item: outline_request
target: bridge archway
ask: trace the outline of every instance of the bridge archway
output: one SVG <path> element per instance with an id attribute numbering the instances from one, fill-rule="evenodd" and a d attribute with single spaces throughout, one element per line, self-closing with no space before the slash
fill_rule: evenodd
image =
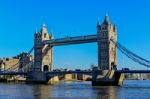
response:
<path id="1" fill-rule="evenodd" d="M 48 65 L 44 65 L 43 68 L 43 70 L 44 72 L 49 71 L 49 66 Z"/>

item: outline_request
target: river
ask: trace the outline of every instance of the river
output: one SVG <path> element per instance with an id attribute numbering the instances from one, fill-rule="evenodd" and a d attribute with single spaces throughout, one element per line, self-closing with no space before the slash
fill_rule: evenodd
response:
<path id="1" fill-rule="evenodd" d="M 0 99 L 71 99 L 95 99 L 150 99 L 150 80 L 125 80 L 124 83 L 124 85 L 120 87 L 108 86 L 104 87 L 93 87 L 91 86 L 91 82 L 60 82 L 59 84 L 55 85 L 40 85 L 24 84 L 4 83 L 0 83 Z"/>

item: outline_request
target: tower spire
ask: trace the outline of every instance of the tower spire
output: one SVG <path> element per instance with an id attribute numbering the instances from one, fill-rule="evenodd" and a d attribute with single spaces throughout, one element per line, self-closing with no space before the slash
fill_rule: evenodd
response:
<path id="1" fill-rule="evenodd" d="M 98 19 L 97 26 L 100 26 L 100 21 L 98 16 Z"/>
<path id="2" fill-rule="evenodd" d="M 105 17 L 104 24 L 109 24 L 110 23 L 108 14 L 106 13 Z"/>
<path id="3" fill-rule="evenodd" d="M 43 23 L 41 30 L 41 33 L 47 33 L 47 29 L 45 24 Z"/>
<path id="4" fill-rule="evenodd" d="M 35 30 L 35 34 L 37 34 L 38 33 L 37 28 L 36 26 Z"/>
<path id="5" fill-rule="evenodd" d="M 113 26 L 113 30 L 115 33 L 116 29 L 116 24 L 114 24 Z"/>

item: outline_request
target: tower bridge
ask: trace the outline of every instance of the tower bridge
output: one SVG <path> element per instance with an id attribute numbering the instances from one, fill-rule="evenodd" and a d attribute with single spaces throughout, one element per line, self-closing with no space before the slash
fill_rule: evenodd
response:
<path id="1" fill-rule="evenodd" d="M 106 15 L 103 23 L 101 25 L 99 20 L 97 26 L 97 32 L 96 34 L 80 36 L 72 37 L 68 37 L 56 39 L 55 40 L 51 34 L 50 36 L 46 28 L 45 24 L 43 25 L 41 30 L 40 32 L 36 32 L 34 36 L 34 47 L 29 51 L 27 55 L 31 55 L 30 54 L 34 49 L 34 60 L 33 60 L 28 64 L 23 67 L 27 68 L 31 68 L 29 70 L 31 71 L 27 72 L 23 72 L 24 68 L 19 69 L 19 70 L 14 72 L 10 71 L 10 72 L 6 70 L 2 72 L 0 72 L 0 75 L 27 75 L 27 80 L 33 82 L 48 82 L 49 79 L 54 79 L 52 78 L 58 75 L 61 75 L 73 73 L 80 74 L 92 75 L 92 85 L 100 85 L 98 86 L 105 85 L 121 85 L 123 82 L 124 77 L 123 73 L 150 73 L 150 70 L 117 70 L 117 48 L 124 54 L 129 58 L 135 62 L 147 67 L 150 67 L 150 61 L 147 60 L 137 55 L 126 48 L 119 43 L 117 41 L 117 29 L 115 24 L 111 24 L 108 16 Z M 60 72 L 53 71 L 53 51 L 53 47 L 58 46 L 73 44 L 89 43 L 93 43 L 91 42 L 96 42 L 98 47 L 98 70 L 88 71 L 58 71 Z M 7 70 L 15 70 L 19 66 L 17 65 L 10 68 Z M 30 66 L 33 65 L 34 63 L 34 66 Z"/>
<path id="2" fill-rule="evenodd" d="M 116 45 L 109 41 L 111 37 L 115 43 L 117 40 L 117 33 L 116 26 L 110 23 L 109 19 L 110 18 L 106 15 L 103 23 L 101 25 L 99 21 L 98 20 L 97 27 L 97 34 L 87 35 L 83 36 L 71 37 L 62 38 L 58 39 L 54 39 L 52 35 L 49 35 L 45 25 L 44 24 L 40 32 L 36 32 L 35 34 L 34 43 L 34 59 L 35 63 L 34 65 L 34 69 L 38 71 L 51 71 L 52 69 L 52 59 L 53 61 L 52 52 L 53 54 L 52 49 L 54 46 L 58 46 L 72 44 L 77 44 L 86 43 L 97 42 L 98 48 L 98 64 L 99 68 L 105 70 L 112 69 L 116 68 L 117 62 L 117 56 L 116 49 Z"/>

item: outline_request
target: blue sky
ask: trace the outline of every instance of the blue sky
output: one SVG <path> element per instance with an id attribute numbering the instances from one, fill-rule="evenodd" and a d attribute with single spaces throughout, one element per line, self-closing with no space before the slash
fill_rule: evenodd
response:
<path id="1" fill-rule="evenodd" d="M 1 0 L 0 3 L 0 57 L 11 57 L 16 55 L 23 51 L 25 52 L 29 50 L 33 45 L 33 38 L 36 27 L 39 31 L 44 22 L 49 32 L 53 32 L 54 37 L 57 38 L 68 36 L 72 36 L 92 34 L 96 34 L 96 26 L 98 18 L 99 17 L 101 23 L 103 22 L 105 14 L 108 13 L 109 16 L 112 23 L 116 23 L 118 32 L 118 41 L 129 49 L 141 56 L 145 58 L 150 60 L 150 29 L 150 0 Z M 71 68 L 89 68 L 91 64 L 97 64 L 97 46 L 96 42 L 91 44 L 85 44 L 64 46 L 54 47 L 54 68 L 60 67 Z M 133 68 L 141 68 L 143 67 L 131 61 L 124 56 L 118 51 L 118 67 L 123 68 L 121 67 L 126 67 L 130 66 Z"/>

